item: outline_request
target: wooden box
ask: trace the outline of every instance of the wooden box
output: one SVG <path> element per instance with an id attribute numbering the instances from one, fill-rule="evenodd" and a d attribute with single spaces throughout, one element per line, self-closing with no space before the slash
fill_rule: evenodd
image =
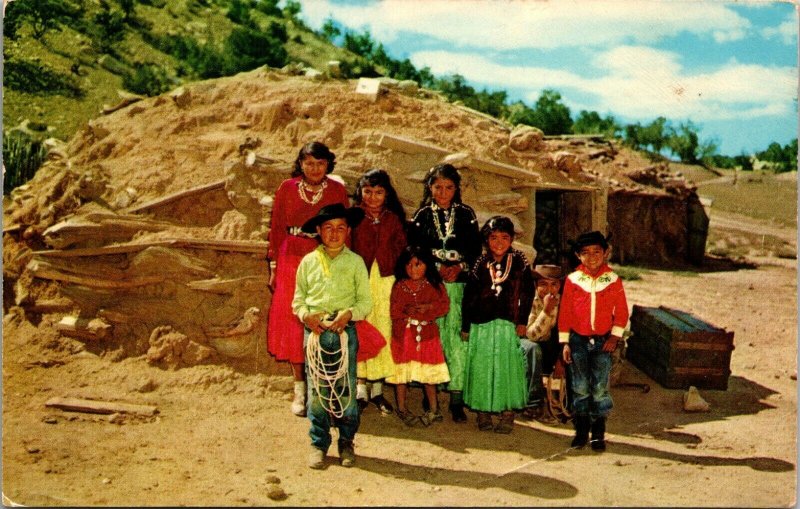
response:
<path id="1" fill-rule="evenodd" d="M 693 385 L 700 389 L 727 389 L 734 334 L 709 324 L 688 313 L 662 306 L 657 308 L 634 305 L 631 317 L 631 336 L 627 341 L 626 359 L 666 388 L 685 389 Z"/>

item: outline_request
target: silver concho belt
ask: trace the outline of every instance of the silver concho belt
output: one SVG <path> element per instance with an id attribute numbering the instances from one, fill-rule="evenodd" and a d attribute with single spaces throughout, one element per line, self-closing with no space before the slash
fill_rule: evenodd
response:
<path id="1" fill-rule="evenodd" d="M 445 261 L 460 261 L 462 257 L 458 251 L 454 250 L 436 249 L 432 250 L 434 256 L 440 260 Z"/>

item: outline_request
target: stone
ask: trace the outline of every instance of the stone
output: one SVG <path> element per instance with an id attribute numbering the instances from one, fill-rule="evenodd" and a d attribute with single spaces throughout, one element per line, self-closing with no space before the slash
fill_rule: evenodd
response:
<path id="1" fill-rule="evenodd" d="M 683 407 L 686 412 L 706 412 L 710 410 L 710 406 L 700 395 L 698 389 L 694 386 L 690 386 L 687 392 L 684 393 L 683 398 Z"/>
<path id="2" fill-rule="evenodd" d="M 521 152 L 535 150 L 541 150 L 543 147 L 543 132 L 537 128 L 523 124 L 519 124 L 513 129 L 509 135 L 509 139 L 508 144 L 513 150 Z"/>
<path id="3" fill-rule="evenodd" d="M 191 92 L 183 87 L 179 87 L 169 94 L 171 98 L 179 108 L 183 108 L 188 107 L 191 103 Z"/>
<path id="4" fill-rule="evenodd" d="M 272 500 L 281 501 L 279 500 L 284 500 L 288 498 L 288 496 L 282 488 L 273 484 L 267 485 L 267 496 Z"/>

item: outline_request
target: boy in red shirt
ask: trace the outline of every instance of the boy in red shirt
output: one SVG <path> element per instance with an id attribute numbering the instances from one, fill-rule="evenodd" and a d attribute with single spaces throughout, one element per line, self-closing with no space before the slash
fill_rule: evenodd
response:
<path id="1" fill-rule="evenodd" d="M 610 253 L 608 239 L 599 230 L 581 234 L 573 244 L 573 249 L 581 264 L 566 278 L 558 318 L 559 342 L 564 345 L 562 357 L 569 367 L 573 405 L 575 413 L 574 422 L 576 433 L 571 445 L 575 447 L 584 447 L 588 441 L 590 428 L 592 435 L 592 449 L 596 451 L 606 450 L 604 438 L 606 419 L 613 405 L 609 389 L 609 377 L 612 365 L 612 353 L 621 337 L 630 316 L 621 278 L 605 263 Z"/>

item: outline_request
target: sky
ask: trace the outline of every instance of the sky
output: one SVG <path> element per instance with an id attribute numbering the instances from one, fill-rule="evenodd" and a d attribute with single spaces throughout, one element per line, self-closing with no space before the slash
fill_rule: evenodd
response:
<path id="1" fill-rule="evenodd" d="M 368 30 L 393 58 L 409 58 L 418 69 L 427 65 L 436 77 L 457 73 L 478 90 L 506 90 L 511 102 L 521 100 L 532 107 L 544 89 L 558 90 L 574 119 L 581 110 L 596 111 L 602 116 L 611 115 L 621 124 L 648 123 L 663 115 L 675 126 L 689 120 L 698 128 L 701 142 L 715 142 L 719 153 L 732 156 L 764 150 L 772 141 L 785 145 L 798 136 L 798 11 L 793 3 L 774 1 L 672 0 L 459 0 L 302 0 L 301 18 L 316 31 L 330 18 L 352 31 Z"/>

